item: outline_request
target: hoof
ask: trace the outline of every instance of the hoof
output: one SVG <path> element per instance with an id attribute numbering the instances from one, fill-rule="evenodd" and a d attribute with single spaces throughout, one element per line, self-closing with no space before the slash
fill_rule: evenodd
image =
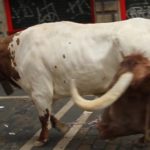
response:
<path id="1" fill-rule="evenodd" d="M 60 124 L 56 127 L 57 130 L 64 134 L 70 129 L 70 125 L 62 123 Z"/>
<path id="2" fill-rule="evenodd" d="M 40 147 L 46 144 L 48 140 L 46 139 L 43 141 L 36 140 L 34 143 L 34 147 Z"/>

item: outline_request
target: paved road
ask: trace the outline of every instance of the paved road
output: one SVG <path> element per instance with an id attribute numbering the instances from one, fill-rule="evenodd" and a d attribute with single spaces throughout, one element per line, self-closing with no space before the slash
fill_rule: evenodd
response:
<path id="1" fill-rule="evenodd" d="M 10 99 L 4 100 L 0 99 L 0 150 L 31 150 L 29 149 L 36 150 L 150 150 L 150 145 L 137 144 L 136 141 L 140 135 L 136 136 L 135 135 L 116 139 L 112 141 L 102 140 L 100 139 L 96 129 L 95 128 L 91 128 L 86 124 L 98 116 L 99 112 L 95 112 L 93 113 L 84 111 L 73 105 L 73 103 L 67 99 L 63 99 L 54 104 L 54 108 L 53 112 L 56 114 L 57 118 L 59 118 L 64 122 L 75 122 L 71 129 L 64 135 L 61 134 L 54 129 L 50 129 L 50 137 L 48 143 L 44 146 L 39 148 L 33 147 L 33 142 L 37 137 L 40 126 L 36 110 L 32 102 L 28 99 Z"/>

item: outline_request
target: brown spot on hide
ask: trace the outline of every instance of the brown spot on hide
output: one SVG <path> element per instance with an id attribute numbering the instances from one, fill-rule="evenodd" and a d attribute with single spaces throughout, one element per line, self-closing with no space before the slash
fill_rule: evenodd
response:
<path id="1" fill-rule="evenodd" d="M 64 53 L 63 56 L 64 60 L 66 57 Z"/>
<path id="2" fill-rule="evenodd" d="M 12 80 L 12 79 L 17 80 L 21 79 L 20 78 L 19 74 L 15 69 L 15 68 L 11 66 L 12 61 L 13 62 L 15 67 L 16 63 L 15 62 L 14 58 L 15 60 L 14 52 L 11 53 L 14 55 L 11 55 L 10 49 L 8 47 L 10 43 L 11 43 L 14 36 L 15 35 L 10 35 L 12 36 L 9 36 L 5 38 L 0 39 L 0 81 L 3 80 L 13 81 Z"/>
<path id="3" fill-rule="evenodd" d="M 16 41 L 17 45 L 19 45 L 20 41 L 18 37 Z"/>
<path id="4" fill-rule="evenodd" d="M 50 110 L 46 109 L 46 112 L 44 116 L 39 117 L 41 123 L 42 129 L 38 140 L 42 142 L 45 142 L 46 139 L 47 141 L 48 137 L 48 122 L 50 114 L 49 115 L 49 111 Z"/>
<path id="5" fill-rule="evenodd" d="M 15 56 L 15 52 L 13 50 L 11 53 L 12 58 L 13 57 Z"/>
<path id="6" fill-rule="evenodd" d="M 105 75 L 102 79 L 102 80 L 106 80 L 106 76 Z"/>
<path id="7" fill-rule="evenodd" d="M 57 66 L 54 66 L 55 69 L 57 69 Z"/>

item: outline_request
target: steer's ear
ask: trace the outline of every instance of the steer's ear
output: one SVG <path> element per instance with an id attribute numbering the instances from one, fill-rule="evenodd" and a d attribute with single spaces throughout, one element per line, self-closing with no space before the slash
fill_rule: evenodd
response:
<path id="1" fill-rule="evenodd" d="M 14 91 L 11 85 L 8 81 L 3 81 L 5 82 L 1 82 L 2 87 L 7 95 L 9 95 L 13 93 Z"/>

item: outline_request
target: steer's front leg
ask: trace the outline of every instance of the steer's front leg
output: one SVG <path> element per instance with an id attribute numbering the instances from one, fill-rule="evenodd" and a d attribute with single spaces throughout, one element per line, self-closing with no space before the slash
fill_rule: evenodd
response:
<path id="1" fill-rule="evenodd" d="M 48 126 L 50 114 L 48 109 L 45 110 L 45 115 L 44 116 L 40 116 L 39 118 L 41 123 L 42 129 L 41 127 L 41 131 L 38 141 L 39 141 L 43 143 L 46 143 L 48 139 Z"/>
<path id="2" fill-rule="evenodd" d="M 37 146 L 41 146 L 47 142 L 48 140 L 49 130 L 48 126 L 50 125 L 50 120 L 51 108 L 52 100 L 49 98 L 44 97 L 39 95 L 32 95 L 32 98 L 37 109 L 39 114 L 39 118 L 41 125 L 41 131 L 39 136 L 37 140 L 34 145 Z"/>

